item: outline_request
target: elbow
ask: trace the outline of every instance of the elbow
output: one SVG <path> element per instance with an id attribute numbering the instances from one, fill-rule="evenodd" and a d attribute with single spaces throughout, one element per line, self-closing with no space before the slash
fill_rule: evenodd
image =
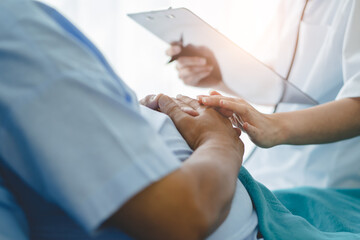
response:
<path id="1" fill-rule="evenodd" d="M 216 216 L 219 215 L 215 213 L 214 209 L 209 209 L 206 204 L 202 203 L 197 193 L 183 193 L 181 198 L 180 205 L 177 209 L 177 213 L 174 214 L 175 221 L 168 221 L 162 226 L 168 230 L 168 235 L 165 239 L 176 239 L 183 240 L 181 239 L 194 240 L 205 239 L 212 231 L 216 222 Z"/>
<path id="2" fill-rule="evenodd" d="M 182 226 L 177 226 L 178 229 L 171 234 L 164 238 L 165 239 L 175 239 L 181 240 L 185 239 L 190 240 L 198 240 L 205 239 L 208 235 L 208 230 L 207 226 L 202 223 L 198 222 L 198 224 L 194 225 L 187 224 Z"/>
<path id="3" fill-rule="evenodd" d="M 163 234 L 164 238 L 162 239 L 176 239 L 183 240 L 181 239 L 193 240 L 204 239 L 215 230 L 217 226 L 221 223 L 227 215 L 228 210 L 224 218 L 221 213 L 224 208 L 213 204 L 211 196 L 207 195 L 204 195 L 203 191 L 199 189 L 196 184 L 189 182 L 192 184 L 185 184 L 178 188 L 176 197 L 175 206 L 167 208 L 168 212 L 175 210 L 171 215 L 173 220 L 168 219 L 163 221 L 162 228 L 166 230 L 167 234 Z"/>
<path id="4" fill-rule="evenodd" d="M 217 197 L 214 196 L 214 192 L 206 189 L 211 185 L 211 181 L 208 181 L 207 187 L 202 187 L 201 189 L 195 184 L 191 184 L 187 186 L 186 190 L 182 191 L 181 206 L 179 209 L 177 216 L 181 216 L 178 223 L 174 224 L 178 229 L 176 238 L 169 238 L 172 239 L 204 239 L 210 235 L 226 218 L 230 210 L 232 198 L 229 198 L 229 201 L 216 201 Z"/>
<path id="5" fill-rule="evenodd" d="M 182 175 L 183 171 L 178 170 L 172 174 L 147 188 L 131 199 L 123 206 L 107 221 L 106 225 L 110 225 L 123 231 L 136 239 L 168 239 L 181 240 L 185 239 L 190 240 L 204 239 L 225 219 L 226 215 L 222 214 L 225 209 L 223 205 L 213 199 L 217 198 L 213 191 L 209 192 L 205 187 L 200 187 L 191 175 Z"/>
<path id="6" fill-rule="evenodd" d="M 194 213 L 193 214 L 191 224 L 186 224 L 188 225 L 183 227 L 186 228 L 181 232 L 188 232 L 186 236 L 182 236 L 178 239 L 191 239 L 196 240 L 205 239 L 212 231 L 210 230 L 214 227 L 213 221 L 209 218 L 209 214 L 203 211 L 204 210 L 200 210 Z M 188 229 L 188 231 L 185 230 Z"/>

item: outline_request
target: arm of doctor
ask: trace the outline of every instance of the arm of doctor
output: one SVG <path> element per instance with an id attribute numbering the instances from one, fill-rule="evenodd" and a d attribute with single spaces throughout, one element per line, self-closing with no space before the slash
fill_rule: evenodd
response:
<path id="1" fill-rule="evenodd" d="M 169 115 L 180 132 L 194 151 L 190 158 L 185 161 L 181 168 L 175 171 L 138 194 L 129 201 L 117 212 L 110 218 L 109 223 L 120 228 L 137 239 L 187 239 L 203 239 L 213 231 L 224 221 L 229 211 L 236 184 L 237 175 L 242 163 L 243 145 L 228 119 L 222 116 L 213 109 L 202 106 L 195 100 L 188 102 L 199 114 L 198 116 L 191 116 L 183 112 L 174 100 L 161 94 L 158 98 L 159 110 Z"/>
<path id="2" fill-rule="evenodd" d="M 360 98 L 346 98 L 323 104 L 303 110 L 288 112 L 269 114 L 263 114 L 259 112 L 243 99 L 224 97 L 213 91 L 209 97 L 205 96 L 199 96 L 199 101 L 208 106 L 218 107 L 232 111 L 240 116 L 244 122 L 243 129 L 255 144 L 261 147 L 267 148 L 282 144 L 293 144 L 297 145 L 329 143 L 354 137 L 360 135 Z"/>

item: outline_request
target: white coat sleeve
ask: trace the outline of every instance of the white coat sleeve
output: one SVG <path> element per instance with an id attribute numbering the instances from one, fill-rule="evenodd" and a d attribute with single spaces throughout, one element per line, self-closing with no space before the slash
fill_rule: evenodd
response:
<path id="1" fill-rule="evenodd" d="M 338 94 L 337 99 L 356 97 L 360 97 L 360 2 L 356 0 L 352 1 L 352 8 L 344 38 L 343 53 L 343 57 L 342 62 L 344 85 Z"/>

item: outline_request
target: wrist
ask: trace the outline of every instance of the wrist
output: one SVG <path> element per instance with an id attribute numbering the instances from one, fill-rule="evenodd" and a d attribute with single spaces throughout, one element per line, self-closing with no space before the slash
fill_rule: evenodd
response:
<path id="1" fill-rule="evenodd" d="M 278 145 L 285 144 L 287 143 L 290 135 L 290 131 L 289 133 L 290 128 L 283 113 L 275 113 L 273 114 L 272 115 L 272 121 L 275 123 L 273 124 L 274 128 L 273 130 L 274 130 L 273 134 L 274 138 L 274 146 Z"/>
<path id="2" fill-rule="evenodd" d="M 200 146 L 209 150 L 215 151 L 221 155 L 219 156 L 222 156 L 221 160 L 224 161 L 233 161 L 239 169 L 241 167 L 244 151 L 244 145 L 242 141 L 237 137 L 231 138 L 219 134 L 219 136 L 217 136 L 207 137 L 199 146 L 200 148 Z"/>

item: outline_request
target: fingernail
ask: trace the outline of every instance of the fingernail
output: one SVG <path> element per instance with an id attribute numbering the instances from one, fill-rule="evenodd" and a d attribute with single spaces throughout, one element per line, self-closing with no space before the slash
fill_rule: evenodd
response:
<path id="1" fill-rule="evenodd" d="M 207 97 L 203 97 L 202 100 L 203 104 L 204 103 L 208 102 L 208 98 Z"/>
<path id="2" fill-rule="evenodd" d="M 156 99 L 157 95 L 152 95 L 152 98 L 151 96 L 150 101 L 154 101 Z"/>
<path id="3" fill-rule="evenodd" d="M 177 95 L 176 96 L 177 99 L 182 97 L 184 95 L 179 94 Z"/>

